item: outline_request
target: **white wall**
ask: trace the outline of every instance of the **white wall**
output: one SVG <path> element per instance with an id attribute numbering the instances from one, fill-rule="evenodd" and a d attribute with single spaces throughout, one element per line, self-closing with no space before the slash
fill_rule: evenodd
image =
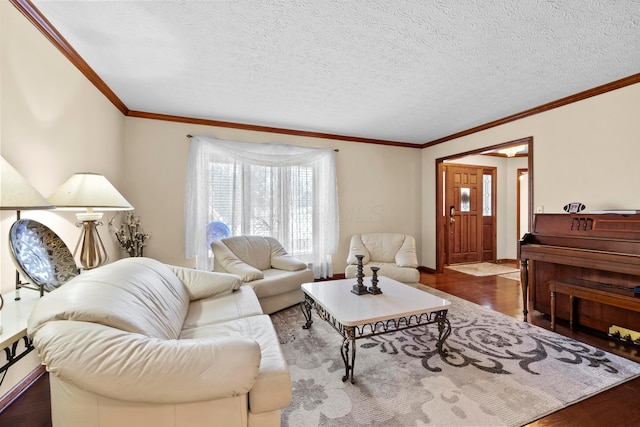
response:
<path id="1" fill-rule="evenodd" d="M 518 234 L 516 239 L 521 239 L 523 235 L 529 231 L 529 188 L 528 183 L 529 177 L 528 172 L 517 176 L 520 183 L 520 196 L 519 200 L 521 209 L 518 221 L 520 225 Z M 532 211 L 535 212 L 535 208 L 532 208 Z"/>
<path id="2" fill-rule="evenodd" d="M 563 212 L 562 208 L 567 202 L 580 201 L 587 206 L 586 213 L 590 210 L 621 208 L 639 209 L 640 195 L 634 188 L 640 177 L 640 171 L 636 165 L 640 152 L 640 122 L 637 118 L 640 101 L 640 83 L 630 86 L 516 121 L 424 149 L 422 153 L 423 182 L 422 191 L 423 217 L 422 242 L 422 264 L 435 269 L 435 253 L 430 250 L 435 244 L 435 186 L 429 184 L 435 175 L 435 163 L 436 159 L 526 137 L 533 136 L 534 207 L 543 206 L 546 213 Z"/>
<path id="3" fill-rule="evenodd" d="M 0 153 L 10 163 L 46 198 L 74 172 L 87 171 L 102 173 L 118 188 L 124 180 L 121 163 L 124 128 L 124 117 L 51 43 L 8 2 L 1 1 L 0 9 Z M 50 211 L 22 211 L 22 217 L 38 220 L 51 228 L 73 249 L 80 233 L 73 214 Z M 0 240 L 1 292 L 5 294 L 15 289 L 15 271 L 6 239 L 16 214 L 12 211 L 1 211 Z M 41 362 L 35 351 L 10 368 L 0 390 L 1 397 Z M 111 239 L 105 239 L 111 258 L 118 258 L 119 252 Z M 107 234 L 106 227 L 100 227 L 102 236 Z"/>
<path id="4" fill-rule="evenodd" d="M 185 259 L 183 247 L 183 220 L 187 157 L 189 145 L 187 134 L 207 134 L 222 139 L 256 142 L 271 142 L 337 149 L 337 171 L 340 220 L 340 237 L 338 253 L 334 254 L 334 273 L 344 273 L 351 234 L 374 231 L 385 231 L 412 234 L 419 242 L 421 226 L 420 179 L 420 149 L 367 144 L 206 126 L 202 126 L 129 117 L 126 121 L 126 138 L 124 172 L 128 179 L 122 184 L 142 221 L 144 231 L 152 234 L 144 254 L 177 265 L 193 266 L 195 261 Z"/>
<path id="5" fill-rule="evenodd" d="M 518 181 L 518 169 L 526 169 L 528 160 L 526 157 L 518 157 L 506 159 L 506 191 L 507 197 L 504 215 L 506 220 L 507 226 L 501 241 L 502 247 L 504 251 L 501 256 L 498 256 L 499 259 L 517 259 L 517 243 L 521 236 L 518 236 L 518 223 L 520 219 L 518 216 L 517 206 L 519 202 L 517 197 Z M 528 230 L 522 230 L 522 234 Z M 528 215 L 525 211 L 523 215 Z"/>

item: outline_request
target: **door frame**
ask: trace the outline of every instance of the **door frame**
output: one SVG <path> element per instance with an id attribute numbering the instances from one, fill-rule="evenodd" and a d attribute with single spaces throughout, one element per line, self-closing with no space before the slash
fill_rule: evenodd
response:
<path id="1" fill-rule="evenodd" d="M 492 194 L 496 195 L 496 182 L 497 168 L 493 166 L 486 166 L 474 164 L 451 162 L 443 162 L 441 165 L 443 171 L 447 172 L 450 167 L 467 168 L 474 169 L 480 172 L 478 184 L 480 190 L 477 195 L 480 203 L 477 208 L 480 212 L 480 219 L 476 221 L 477 239 L 479 258 L 479 262 L 484 260 L 484 216 L 482 215 L 483 207 L 483 177 L 488 171 L 492 178 Z M 452 230 L 451 219 L 444 221 L 444 237 L 446 244 L 444 253 L 445 257 L 445 264 L 451 265 L 451 236 Z M 451 177 L 445 173 L 443 176 L 443 208 L 446 208 L 445 215 L 450 219 L 450 214 L 449 210 L 451 207 L 452 201 L 447 202 L 448 187 L 447 179 Z M 494 232 L 492 233 L 493 259 L 495 259 L 495 248 L 496 242 L 495 223 L 494 225 Z M 495 202 L 496 198 L 492 196 L 492 205 L 491 207 L 492 215 L 495 219 L 496 206 Z"/>
<path id="2" fill-rule="evenodd" d="M 491 150 L 505 148 L 511 146 L 528 144 L 528 162 L 529 208 L 528 219 L 530 227 L 533 222 L 533 196 L 534 192 L 533 181 L 533 136 L 523 138 L 489 146 L 488 146 L 435 159 L 435 166 L 436 175 L 435 179 L 436 191 L 435 209 L 436 217 L 436 273 L 443 273 L 445 265 L 445 251 L 448 245 L 445 230 L 446 209 L 443 208 L 444 198 L 443 190 L 444 186 L 443 174 L 444 170 L 444 161 L 462 158 L 467 156 L 480 154 L 486 151 Z"/>
<path id="3" fill-rule="evenodd" d="M 516 228 L 517 234 L 516 238 L 519 240 L 522 236 L 522 231 L 520 226 L 521 222 L 520 220 L 522 207 L 521 204 L 521 181 L 520 177 L 524 174 L 528 174 L 529 170 L 525 168 L 518 168 L 516 174 L 517 181 L 516 184 L 517 188 L 516 205 L 517 203 L 516 210 L 517 221 Z M 528 230 L 532 229 L 531 228 L 531 220 L 532 219 L 528 218 Z M 531 207 L 528 207 L 528 210 L 531 211 Z M 526 198 L 529 199 L 529 197 Z"/>

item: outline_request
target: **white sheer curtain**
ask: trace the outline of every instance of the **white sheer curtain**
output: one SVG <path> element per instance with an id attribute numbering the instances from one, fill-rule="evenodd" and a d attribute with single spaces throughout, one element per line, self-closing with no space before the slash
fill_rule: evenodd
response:
<path id="1" fill-rule="evenodd" d="M 185 257 L 190 258 L 196 257 L 196 268 L 212 270 L 213 263 L 207 226 L 215 221 L 225 224 L 233 235 L 265 235 L 277 238 L 290 253 L 310 264 L 316 278 L 333 277 L 331 255 L 337 251 L 338 237 L 338 208 L 334 150 L 270 143 L 254 143 L 220 140 L 212 137 L 199 135 L 191 137 L 188 165 L 188 171 L 185 202 Z"/>

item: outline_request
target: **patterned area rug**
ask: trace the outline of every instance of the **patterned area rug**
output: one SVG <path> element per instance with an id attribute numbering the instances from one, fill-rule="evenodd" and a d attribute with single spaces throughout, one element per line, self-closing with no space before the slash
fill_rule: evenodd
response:
<path id="1" fill-rule="evenodd" d="M 509 273 L 518 272 L 519 270 L 509 266 L 483 262 L 479 263 L 452 265 L 445 267 L 445 268 L 471 275 L 478 276 L 482 276 L 499 275 Z"/>
<path id="2" fill-rule="evenodd" d="M 355 364 L 355 384 L 341 381 L 344 366 L 339 350 L 342 338 L 314 312 L 312 329 L 302 330 L 304 319 L 299 307 L 295 306 L 271 315 L 290 368 L 293 391 L 292 403 L 281 413 L 283 427 L 331 426 L 516 426 L 525 424 L 640 375 L 640 365 L 576 341 L 425 286 L 419 285 L 422 289 L 449 299 L 453 303 L 448 314 L 453 330 L 445 345 L 449 351 L 447 356 L 440 356 L 435 347 L 437 332 L 434 324 L 357 341 L 357 354 Z"/>

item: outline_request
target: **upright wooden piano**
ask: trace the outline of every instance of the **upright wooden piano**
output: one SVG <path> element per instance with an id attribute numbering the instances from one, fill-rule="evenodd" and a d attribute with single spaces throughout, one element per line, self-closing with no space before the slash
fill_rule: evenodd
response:
<path id="1" fill-rule="evenodd" d="M 555 317 L 569 320 L 573 316 L 572 322 L 605 332 L 613 325 L 640 331 L 640 295 L 634 292 L 634 288 L 640 285 L 640 214 L 627 215 L 619 214 L 536 214 L 534 218 L 533 231 L 524 235 L 518 246 L 520 263 L 524 318 L 526 322 L 529 307 L 546 314 L 552 314 L 552 288 L 555 301 Z M 555 293 L 559 288 L 564 292 Z"/>

